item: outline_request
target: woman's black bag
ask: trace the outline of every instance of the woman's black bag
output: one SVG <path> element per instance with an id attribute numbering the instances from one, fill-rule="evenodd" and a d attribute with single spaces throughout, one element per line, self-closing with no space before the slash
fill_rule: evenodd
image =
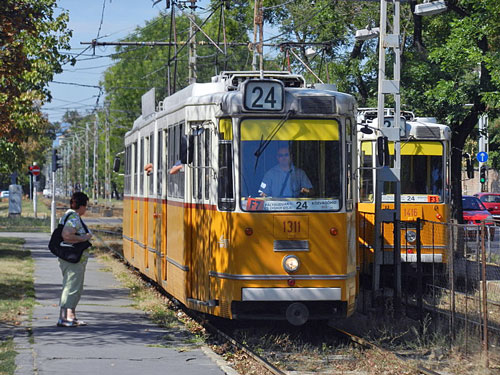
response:
<path id="1" fill-rule="evenodd" d="M 92 244 L 88 241 L 72 244 L 68 244 L 63 242 L 62 231 L 70 215 L 67 215 L 63 223 L 58 225 L 58 227 L 54 230 L 52 234 L 49 242 L 48 247 L 53 254 L 62 259 L 68 262 L 73 263 L 77 263 L 80 261 L 83 251 L 92 246 Z M 89 233 L 88 229 L 81 219 L 80 219 L 83 226 L 86 232 Z"/>

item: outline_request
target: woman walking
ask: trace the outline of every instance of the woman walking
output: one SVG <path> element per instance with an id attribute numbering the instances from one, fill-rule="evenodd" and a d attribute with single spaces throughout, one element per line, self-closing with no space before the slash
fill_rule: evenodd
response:
<path id="1" fill-rule="evenodd" d="M 89 250 L 85 250 L 82 255 L 79 263 L 71 263 L 59 258 L 58 259 L 63 276 L 62 287 L 62 291 L 60 299 L 60 314 L 57 326 L 62 327 L 73 327 L 87 325 L 84 321 L 78 320 L 76 316 L 76 307 L 80 299 L 83 288 L 85 271 L 89 255 Z M 62 237 L 65 243 L 73 244 L 88 241 L 92 238 L 92 234 L 88 230 L 81 218 L 86 211 L 89 198 L 85 193 L 77 192 L 72 195 L 70 202 L 70 208 L 63 216 L 59 222 L 64 225 L 62 232 Z"/>

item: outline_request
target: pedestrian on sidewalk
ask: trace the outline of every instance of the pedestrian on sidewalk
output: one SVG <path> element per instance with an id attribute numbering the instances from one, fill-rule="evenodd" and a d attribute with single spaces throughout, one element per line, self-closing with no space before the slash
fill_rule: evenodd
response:
<path id="1" fill-rule="evenodd" d="M 61 297 L 60 298 L 60 314 L 57 326 L 62 327 L 73 327 L 87 325 L 84 321 L 76 319 L 76 307 L 80 299 L 83 290 L 85 270 L 89 256 L 89 250 L 85 250 L 82 255 L 78 263 L 71 263 L 59 258 L 58 259 L 63 276 Z M 92 234 L 88 230 L 81 218 L 85 213 L 89 199 L 85 193 L 79 192 L 75 192 L 70 199 L 70 207 L 60 220 L 60 224 L 65 224 L 61 234 L 64 242 L 71 244 L 88 241 L 92 238 Z"/>

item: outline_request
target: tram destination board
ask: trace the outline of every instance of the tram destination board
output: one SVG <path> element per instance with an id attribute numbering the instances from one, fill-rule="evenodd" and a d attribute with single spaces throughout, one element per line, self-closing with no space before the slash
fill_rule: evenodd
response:
<path id="1" fill-rule="evenodd" d="M 284 95 L 284 90 L 282 82 L 275 80 L 250 80 L 244 83 L 244 106 L 246 110 L 253 111 L 283 111 Z"/>

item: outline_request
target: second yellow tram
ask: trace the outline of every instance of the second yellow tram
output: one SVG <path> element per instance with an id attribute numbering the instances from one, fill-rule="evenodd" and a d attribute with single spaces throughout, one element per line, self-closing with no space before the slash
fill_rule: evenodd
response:
<path id="1" fill-rule="evenodd" d="M 429 266 L 446 262 L 448 239 L 447 228 L 450 212 L 450 162 L 451 132 L 449 126 L 438 124 L 433 118 L 417 118 L 412 113 L 403 111 L 401 115 L 405 117 L 404 128 L 401 132 L 401 253 L 401 262 L 414 264 L 417 260 L 417 240 L 421 242 L 421 261 Z M 373 253 L 375 216 L 374 185 L 376 174 L 377 134 L 366 134 L 358 132 L 360 176 L 359 183 L 359 234 L 361 254 L 364 263 L 369 262 Z M 392 264 L 394 243 L 393 223 L 384 223 L 383 231 L 384 264 Z M 373 121 L 377 116 L 377 108 L 362 108 L 358 110 L 357 120 L 359 129 Z M 382 207 L 393 208 L 394 195 L 387 184 L 382 195 Z M 417 239 L 417 219 L 421 219 L 420 226 L 420 238 Z M 386 115 L 391 117 L 391 110 L 386 108 Z M 392 153 L 393 147 L 389 147 Z"/>

